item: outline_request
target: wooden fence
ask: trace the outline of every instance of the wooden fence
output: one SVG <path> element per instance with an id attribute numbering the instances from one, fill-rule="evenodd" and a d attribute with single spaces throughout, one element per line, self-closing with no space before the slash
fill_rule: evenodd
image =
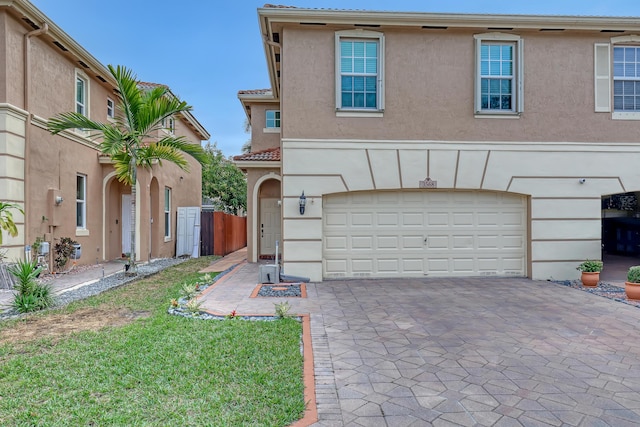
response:
<path id="1" fill-rule="evenodd" d="M 201 211 L 201 255 L 212 255 L 223 256 L 242 248 L 246 246 L 247 242 L 246 217 L 241 217 L 220 212 Z"/>

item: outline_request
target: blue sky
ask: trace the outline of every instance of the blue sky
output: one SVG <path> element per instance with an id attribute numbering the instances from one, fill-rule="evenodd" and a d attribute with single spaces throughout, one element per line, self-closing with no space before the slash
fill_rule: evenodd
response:
<path id="1" fill-rule="evenodd" d="M 169 85 L 174 93 L 193 106 L 195 116 L 211 134 L 211 139 L 227 156 L 239 154 L 242 146 L 251 136 L 243 131 L 245 116 L 237 97 L 238 90 L 269 88 L 265 57 L 258 28 L 257 9 L 270 1 L 244 0 L 183 0 L 178 2 L 166 0 L 30 0 L 37 7 L 103 64 L 124 65 L 134 70 L 140 80 Z M 597 1 L 589 0 L 538 0 L 534 1 L 510 0 L 397 0 L 391 1 L 369 0 L 293 0 L 273 3 L 302 7 L 434 12 L 622 16 L 640 16 L 640 0 Z"/>

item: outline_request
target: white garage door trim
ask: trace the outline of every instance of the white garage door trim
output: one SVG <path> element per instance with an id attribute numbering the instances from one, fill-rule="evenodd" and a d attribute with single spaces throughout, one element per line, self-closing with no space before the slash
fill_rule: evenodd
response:
<path id="1" fill-rule="evenodd" d="M 482 276 L 526 276 L 526 264 L 527 202 L 525 197 L 513 194 L 484 191 L 378 191 L 345 193 L 325 196 L 323 200 L 323 277 L 328 278 L 371 277 L 425 277 Z"/>

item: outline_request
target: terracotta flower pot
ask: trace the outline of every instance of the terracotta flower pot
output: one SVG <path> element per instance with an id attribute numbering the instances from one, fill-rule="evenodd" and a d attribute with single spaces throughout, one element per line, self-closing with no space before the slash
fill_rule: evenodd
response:
<path id="1" fill-rule="evenodd" d="M 600 273 L 601 272 L 582 272 L 581 279 L 583 286 L 588 287 L 597 287 L 599 281 Z"/>
<path id="2" fill-rule="evenodd" d="M 639 300 L 640 300 L 640 283 L 626 282 L 625 283 L 625 292 L 627 296 L 628 299 Z"/>

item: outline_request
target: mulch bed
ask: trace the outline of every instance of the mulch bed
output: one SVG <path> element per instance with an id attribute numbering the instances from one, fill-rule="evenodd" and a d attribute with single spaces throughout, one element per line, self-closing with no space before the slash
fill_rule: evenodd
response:
<path id="1" fill-rule="evenodd" d="M 627 299 L 624 289 L 625 288 L 602 282 L 598 283 L 597 287 L 593 288 L 584 287 L 580 281 L 556 281 L 555 283 L 584 291 L 596 295 L 637 307 L 640 307 L 640 300 L 631 300 Z"/>
<path id="2" fill-rule="evenodd" d="M 252 298 L 257 297 L 275 297 L 279 298 L 290 297 L 306 298 L 306 288 L 304 283 L 280 283 L 276 284 L 260 284 L 256 287 L 251 296 Z"/>

